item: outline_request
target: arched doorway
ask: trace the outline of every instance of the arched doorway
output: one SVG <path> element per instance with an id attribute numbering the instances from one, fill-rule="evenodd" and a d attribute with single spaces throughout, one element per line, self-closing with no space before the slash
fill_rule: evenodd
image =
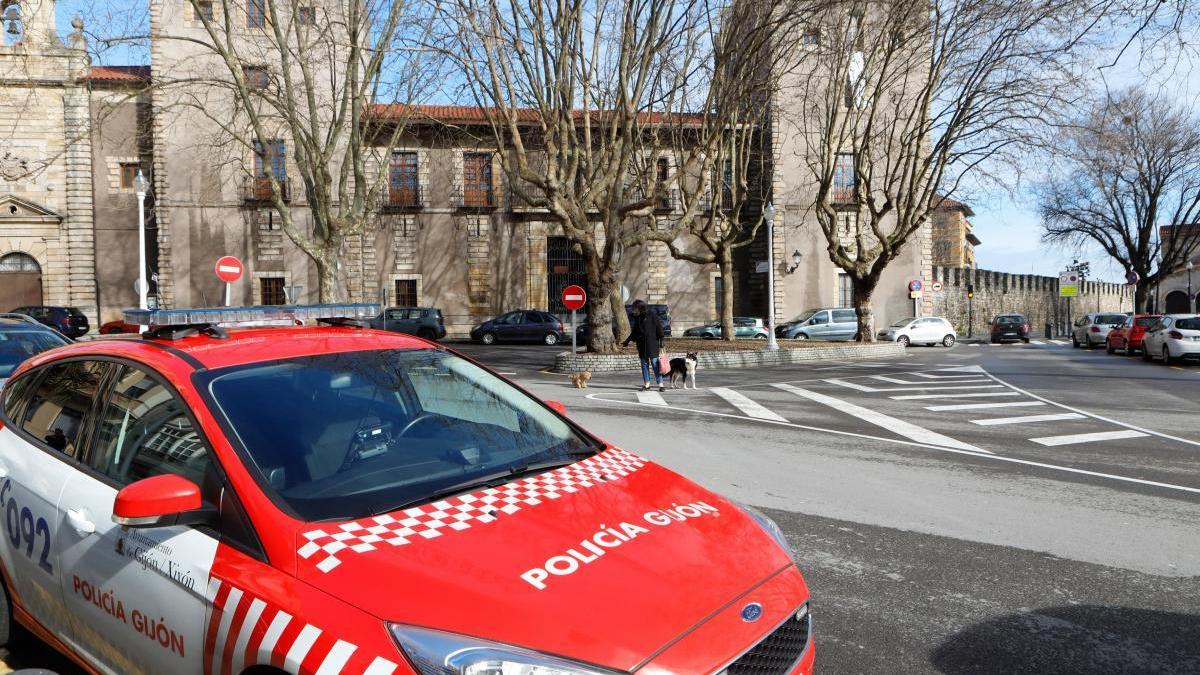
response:
<path id="1" fill-rule="evenodd" d="M 42 277 L 40 265 L 32 256 L 17 251 L 0 256 L 0 311 L 6 311 L 21 306 L 42 304 Z"/>
<path id="2" fill-rule="evenodd" d="M 1167 294 L 1165 298 L 1165 312 L 1169 314 L 1178 313 L 1187 313 L 1191 311 L 1189 297 L 1185 292 L 1176 290 Z"/>

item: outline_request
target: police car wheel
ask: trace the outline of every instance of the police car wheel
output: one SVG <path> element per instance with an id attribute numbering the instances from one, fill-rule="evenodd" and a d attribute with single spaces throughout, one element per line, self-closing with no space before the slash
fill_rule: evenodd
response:
<path id="1" fill-rule="evenodd" d="M 0 581 L 0 647 L 6 646 L 9 640 L 11 628 L 11 608 L 5 585 Z"/>

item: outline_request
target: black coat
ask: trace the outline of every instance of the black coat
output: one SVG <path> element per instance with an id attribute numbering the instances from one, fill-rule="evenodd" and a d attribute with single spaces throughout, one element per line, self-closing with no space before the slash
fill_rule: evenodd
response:
<path id="1" fill-rule="evenodd" d="M 658 357 L 661 351 L 664 335 L 661 323 L 657 316 L 649 313 L 632 317 L 631 330 L 629 336 L 625 339 L 623 344 L 627 345 L 631 342 L 636 342 L 639 356 L 642 360 Z"/>

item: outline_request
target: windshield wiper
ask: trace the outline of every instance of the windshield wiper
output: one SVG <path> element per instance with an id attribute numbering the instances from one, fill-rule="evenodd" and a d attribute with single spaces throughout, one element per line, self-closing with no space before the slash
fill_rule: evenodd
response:
<path id="1" fill-rule="evenodd" d="M 395 506 L 391 506 L 369 513 L 368 517 L 399 510 L 468 492 L 474 489 L 495 487 L 519 478 L 563 467 L 577 462 L 580 458 L 596 454 L 590 450 L 583 452 L 573 452 L 557 459 L 511 467 L 505 470 L 482 476 L 448 486 Z"/>

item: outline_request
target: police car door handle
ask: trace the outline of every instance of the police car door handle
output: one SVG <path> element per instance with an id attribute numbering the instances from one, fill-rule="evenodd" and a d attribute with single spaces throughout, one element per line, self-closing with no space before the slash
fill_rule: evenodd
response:
<path id="1" fill-rule="evenodd" d="M 86 536 L 96 532 L 96 524 L 87 518 L 83 511 L 75 509 L 67 509 L 67 519 L 71 527 L 81 536 Z"/>

